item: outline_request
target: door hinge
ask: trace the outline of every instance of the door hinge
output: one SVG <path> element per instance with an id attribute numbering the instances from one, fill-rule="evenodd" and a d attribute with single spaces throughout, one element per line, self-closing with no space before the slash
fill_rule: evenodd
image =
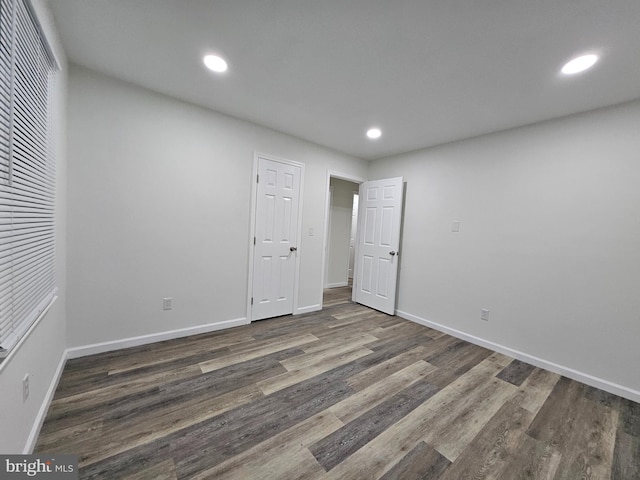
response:
<path id="1" fill-rule="evenodd" d="M 251 305 L 253 305 L 254 301 L 253 297 L 251 297 Z"/>
<path id="2" fill-rule="evenodd" d="M 259 174 L 257 174 L 257 183 L 259 183 Z"/>
<path id="3" fill-rule="evenodd" d="M 255 247 L 256 244 L 256 237 L 254 235 L 253 243 Z"/>

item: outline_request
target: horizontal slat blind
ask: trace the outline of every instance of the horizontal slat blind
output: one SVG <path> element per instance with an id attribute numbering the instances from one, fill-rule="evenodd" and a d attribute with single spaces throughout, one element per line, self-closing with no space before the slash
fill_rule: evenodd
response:
<path id="1" fill-rule="evenodd" d="M 49 93 L 51 80 L 55 67 L 44 39 L 26 0 L 0 0 L 0 73 L 2 80 L 0 90 L 0 357 L 7 355 L 51 301 L 55 288 L 54 208 L 55 204 L 55 164 L 50 141 L 49 110 Z"/>

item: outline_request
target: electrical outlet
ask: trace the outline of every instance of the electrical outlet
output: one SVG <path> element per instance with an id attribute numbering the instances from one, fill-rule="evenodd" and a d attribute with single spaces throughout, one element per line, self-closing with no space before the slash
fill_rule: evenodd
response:
<path id="1" fill-rule="evenodd" d="M 23 395 L 23 402 L 25 402 L 29 396 L 29 374 L 26 374 L 23 379 L 22 383 Z"/>
<path id="2" fill-rule="evenodd" d="M 163 310 L 171 310 L 172 308 L 172 297 L 166 297 L 168 298 L 163 298 Z"/>
<path id="3" fill-rule="evenodd" d="M 489 319 L 489 310 L 485 309 L 481 309 L 481 320 L 486 321 L 490 320 Z"/>
<path id="4" fill-rule="evenodd" d="M 460 221 L 453 221 L 451 231 L 454 232 L 460 232 Z"/>

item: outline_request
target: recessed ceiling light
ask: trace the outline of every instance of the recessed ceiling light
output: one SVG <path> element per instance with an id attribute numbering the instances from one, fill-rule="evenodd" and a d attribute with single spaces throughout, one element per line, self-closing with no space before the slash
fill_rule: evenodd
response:
<path id="1" fill-rule="evenodd" d="M 366 133 L 367 137 L 371 139 L 376 139 L 380 137 L 382 133 L 380 129 L 378 128 L 370 128 Z"/>
<path id="2" fill-rule="evenodd" d="M 215 72 L 220 73 L 225 72 L 228 67 L 226 61 L 220 57 L 215 55 L 206 55 L 203 60 L 206 67 Z"/>
<path id="3" fill-rule="evenodd" d="M 588 54 L 575 58 L 568 62 L 562 67 L 561 72 L 566 75 L 575 74 L 586 70 L 593 66 L 598 60 L 598 56 L 594 54 Z"/>

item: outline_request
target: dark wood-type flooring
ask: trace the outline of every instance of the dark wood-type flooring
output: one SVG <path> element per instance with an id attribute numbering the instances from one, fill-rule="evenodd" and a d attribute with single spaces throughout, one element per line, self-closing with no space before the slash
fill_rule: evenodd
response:
<path id="1" fill-rule="evenodd" d="M 293 317 L 280 317 L 242 327 L 76 359 L 68 361 L 41 432 L 36 452 L 79 454 L 81 478 L 134 479 L 426 479 L 454 480 L 469 479 L 640 479 L 640 405 L 402 319 L 386 315 L 349 302 L 346 288 L 327 291 L 324 311 Z"/>

